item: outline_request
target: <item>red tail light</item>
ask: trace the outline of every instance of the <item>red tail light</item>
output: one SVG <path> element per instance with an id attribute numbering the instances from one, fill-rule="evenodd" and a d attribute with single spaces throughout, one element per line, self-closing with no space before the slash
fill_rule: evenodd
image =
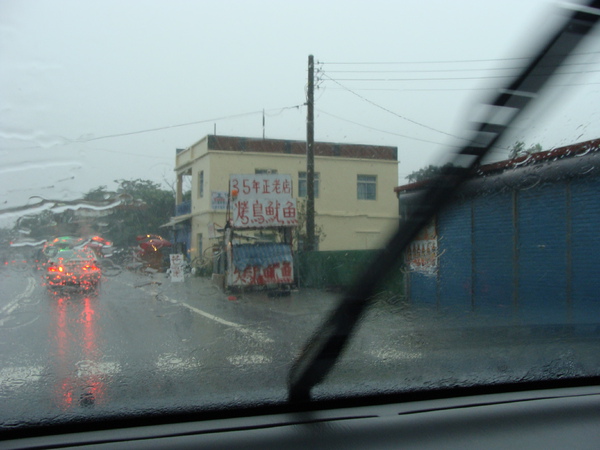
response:
<path id="1" fill-rule="evenodd" d="M 51 265 L 47 267 L 48 272 L 64 272 L 64 270 L 63 266 L 59 266 Z"/>

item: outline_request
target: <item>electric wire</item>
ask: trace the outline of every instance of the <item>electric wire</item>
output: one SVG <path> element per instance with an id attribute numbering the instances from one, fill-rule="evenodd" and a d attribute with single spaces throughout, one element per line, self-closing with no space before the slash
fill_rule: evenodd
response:
<path id="1" fill-rule="evenodd" d="M 514 67 L 503 67 L 481 68 L 461 68 L 439 69 L 414 69 L 392 70 L 327 70 L 327 73 L 375 73 L 373 74 L 382 73 L 428 73 L 451 72 L 463 72 L 484 71 L 488 72 L 491 71 L 514 70 L 523 70 L 525 66 L 516 66 Z M 597 62 L 579 62 L 577 63 L 565 64 L 565 66 L 588 66 L 597 64 Z"/>
<path id="2" fill-rule="evenodd" d="M 260 110 L 214 118 L 196 121 L 173 125 L 152 128 L 127 132 L 112 134 L 89 138 L 69 140 L 72 143 L 85 143 L 105 139 L 141 134 L 158 131 L 189 126 L 194 125 L 238 118 L 254 115 L 262 115 L 266 111 Z M 299 109 L 304 105 L 300 104 L 298 105 L 289 106 L 278 108 L 273 108 L 269 110 L 269 112 L 276 111 L 282 111 L 292 109 Z"/>
<path id="3" fill-rule="evenodd" d="M 453 81 L 476 80 L 499 79 L 510 79 L 513 75 L 508 74 L 506 75 L 500 75 L 464 77 L 432 77 L 426 78 L 422 77 L 416 78 L 336 78 L 337 81 L 359 81 L 363 82 L 365 81 L 369 82 L 378 81 L 388 82 L 409 81 Z M 595 73 L 600 72 L 600 70 L 591 70 L 587 71 L 577 71 L 556 73 L 555 76 L 566 75 L 578 75 L 588 73 Z M 535 76 L 544 76 L 543 72 L 541 74 Z"/>
<path id="4" fill-rule="evenodd" d="M 418 138 L 387 130 L 377 128 L 367 125 L 348 119 L 339 116 L 325 111 L 320 109 L 316 108 L 316 111 L 320 113 L 336 119 L 356 125 L 366 129 L 382 133 L 396 136 L 417 141 L 443 146 L 454 148 L 460 148 L 462 146 L 450 145 L 443 143 L 420 138 Z"/>
<path id="5" fill-rule="evenodd" d="M 416 125 L 435 132 L 458 139 L 465 141 L 469 141 L 469 139 L 451 134 L 414 120 L 397 113 L 368 99 L 340 83 L 339 81 L 330 77 L 325 73 L 322 73 L 324 77 L 332 81 L 338 85 L 342 88 L 356 96 L 366 102 L 403 120 L 407 121 Z"/>
<path id="6" fill-rule="evenodd" d="M 497 91 L 497 87 L 487 87 L 475 88 L 471 87 L 459 88 L 382 88 L 354 87 L 353 90 L 358 91 L 378 91 L 401 92 L 433 92 L 456 91 Z M 558 84 L 549 85 L 549 87 L 562 87 L 585 86 L 600 84 L 600 82 L 593 82 L 591 83 L 580 83 Z M 344 88 L 329 87 L 329 90 L 338 91 L 347 90 Z"/>
<path id="7" fill-rule="evenodd" d="M 413 61 L 398 61 L 394 62 L 390 61 L 374 61 L 370 62 L 366 61 L 359 62 L 343 61 L 339 62 L 333 61 L 318 61 L 319 64 L 324 65 L 392 65 L 415 64 L 438 64 L 461 63 L 491 62 L 504 61 L 528 61 L 532 58 L 524 56 L 524 57 L 493 58 L 491 59 L 474 59 L 452 60 L 435 60 Z M 596 54 L 600 54 L 600 51 L 591 51 L 587 52 L 583 52 L 573 53 L 569 56 L 580 56 Z"/>
<path id="8" fill-rule="evenodd" d="M 400 137 L 421 142 L 433 144 L 447 148 L 452 148 L 457 149 L 462 148 L 462 146 L 439 142 L 429 140 L 406 135 L 399 133 L 374 127 L 358 122 L 345 118 L 339 116 L 317 108 L 315 110 L 320 113 L 329 116 L 338 120 L 350 123 L 359 126 L 363 128 L 382 133 Z M 499 150 L 508 150 L 510 148 L 496 145 L 492 148 Z"/>

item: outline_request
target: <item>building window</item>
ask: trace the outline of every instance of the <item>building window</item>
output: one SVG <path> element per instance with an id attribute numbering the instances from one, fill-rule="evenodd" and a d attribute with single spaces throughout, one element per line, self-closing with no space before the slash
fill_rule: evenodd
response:
<path id="1" fill-rule="evenodd" d="M 202 171 L 200 171 L 198 175 L 198 197 L 202 198 L 204 195 L 204 172 Z"/>
<path id="2" fill-rule="evenodd" d="M 377 177 L 374 175 L 357 175 L 357 198 L 361 200 L 376 200 L 377 188 Z"/>
<path id="3" fill-rule="evenodd" d="M 256 175 L 269 174 L 278 174 L 277 169 L 255 169 L 255 173 Z"/>
<path id="4" fill-rule="evenodd" d="M 298 198 L 302 198 L 307 196 L 307 172 L 298 172 Z M 314 197 L 317 198 L 319 197 L 319 181 L 320 177 L 318 172 L 314 172 Z"/>

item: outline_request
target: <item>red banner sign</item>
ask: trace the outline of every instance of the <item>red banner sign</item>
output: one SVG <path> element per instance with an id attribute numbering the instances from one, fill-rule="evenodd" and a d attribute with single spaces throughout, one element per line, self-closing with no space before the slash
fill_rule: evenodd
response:
<path id="1" fill-rule="evenodd" d="M 270 284 L 289 284 L 293 283 L 293 264 L 289 262 L 283 262 L 281 263 L 277 263 L 264 268 L 256 266 L 248 266 L 245 270 L 241 271 L 234 269 L 231 283 L 229 284 L 236 286 L 258 286 Z"/>

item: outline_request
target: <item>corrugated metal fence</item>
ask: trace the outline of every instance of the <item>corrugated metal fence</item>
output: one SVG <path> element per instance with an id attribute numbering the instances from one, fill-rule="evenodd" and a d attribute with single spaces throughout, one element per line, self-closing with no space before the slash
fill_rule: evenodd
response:
<path id="1" fill-rule="evenodd" d="M 526 189 L 505 189 L 485 194 L 464 196 L 437 217 L 438 253 L 438 270 L 433 274 L 410 273 L 408 280 L 409 300 L 415 304 L 430 304 L 460 312 L 479 312 L 510 317 L 526 323 L 575 323 L 596 322 L 600 316 L 600 279 L 598 275 L 600 258 L 600 237 L 597 230 L 600 219 L 600 177 L 578 179 L 574 178 L 538 184 Z"/>

